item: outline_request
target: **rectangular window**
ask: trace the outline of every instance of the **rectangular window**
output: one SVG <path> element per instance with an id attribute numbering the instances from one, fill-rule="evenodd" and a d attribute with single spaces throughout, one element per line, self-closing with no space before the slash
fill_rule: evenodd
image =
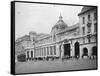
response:
<path id="1" fill-rule="evenodd" d="M 91 31 L 91 28 L 89 26 L 88 28 L 88 33 L 92 32 Z"/>
<path id="2" fill-rule="evenodd" d="M 88 17 L 88 21 L 91 21 L 91 17 L 89 13 Z"/>
<path id="3" fill-rule="evenodd" d="M 83 17 L 83 24 L 85 24 L 85 17 Z"/>
<path id="4" fill-rule="evenodd" d="M 95 23 L 94 26 L 94 32 L 97 32 L 97 23 Z"/>
<path id="5" fill-rule="evenodd" d="M 85 27 L 82 27 L 83 35 L 85 34 Z"/>
<path id="6" fill-rule="evenodd" d="M 97 13 L 95 11 L 94 16 L 94 20 L 97 20 Z"/>
<path id="7" fill-rule="evenodd" d="M 87 26 L 88 33 L 92 32 L 91 31 L 91 23 L 88 23 Z"/>

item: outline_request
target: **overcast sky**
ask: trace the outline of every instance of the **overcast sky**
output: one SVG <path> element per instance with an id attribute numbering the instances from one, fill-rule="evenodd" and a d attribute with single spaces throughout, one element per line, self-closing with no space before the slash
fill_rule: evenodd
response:
<path id="1" fill-rule="evenodd" d="M 63 5 L 59 5 L 43 4 L 27 3 L 16 3 L 15 6 L 15 39 L 16 39 L 24 35 L 27 35 L 30 31 L 34 31 L 38 33 L 47 33 L 49 34 L 51 30 L 52 26 L 54 26 L 56 24 L 59 19 L 60 14 L 60 12 L 62 16 L 65 23 L 69 26 L 76 24 L 79 20 L 77 14 L 81 11 L 82 7 L 83 6 L 75 6 Z"/>

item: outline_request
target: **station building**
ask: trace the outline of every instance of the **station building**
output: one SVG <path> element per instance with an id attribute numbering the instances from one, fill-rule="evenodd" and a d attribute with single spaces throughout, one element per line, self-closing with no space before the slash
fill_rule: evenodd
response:
<path id="1" fill-rule="evenodd" d="M 55 58 L 62 58 L 66 57 L 75 58 L 83 58 L 85 56 L 89 57 L 96 56 L 97 56 L 97 7 L 90 7 L 84 6 L 81 11 L 78 15 L 79 19 L 79 23 L 73 24 L 75 25 L 69 26 L 68 27 L 67 22 L 63 21 L 63 17 L 60 15 L 58 20 L 56 24 L 52 27 L 50 34 L 46 34 L 42 33 L 38 34 L 35 32 L 29 32 L 29 35 L 26 35 L 22 37 L 17 39 L 16 42 L 15 48 L 19 49 L 19 45 L 22 50 L 23 50 L 22 53 L 25 53 L 27 59 L 38 59 Z M 17 52 L 16 55 L 17 58 L 17 55 L 22 54 Z"/>

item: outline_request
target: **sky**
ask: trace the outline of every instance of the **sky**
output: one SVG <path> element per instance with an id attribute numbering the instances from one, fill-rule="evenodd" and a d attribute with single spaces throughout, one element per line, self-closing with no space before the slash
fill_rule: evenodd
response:
<path id="1" fill-rule="evenodd" d="M 69 26 L 71 26 L 79 22 L 78 13 L 80 13 L 80 12 L 82 8 L 82 6 L 78 6 L 64 5 L 60 5 L 44 4 L 28 3 L 18 3 L 18 1 L 15 5 L 15 39 L 16 39 L 22 36 L 27 35 L 28 35 L 30 31 L 33 31 L 39 33 L 45 33 L 50 34 L 52 27 L 56 24 L 59 19 L 60 14 L 61 14 L 65 23 Z"/>

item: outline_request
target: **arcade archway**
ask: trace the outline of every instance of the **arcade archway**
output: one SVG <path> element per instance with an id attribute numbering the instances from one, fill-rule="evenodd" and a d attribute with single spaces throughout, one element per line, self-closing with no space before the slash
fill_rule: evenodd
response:
<path id="1" fill-rule="evenodd" d="M 87 56 L 88 56 L 88 50 L 85 46 L 85 48 L 83 48 L 83 53 L 82 57 Z"/>
<path id="2" fill-rule="evenodd" d="M 68 44 L 64 44 L 64 56 L 70 56 L 70 43 Z"/>
<path id="3" fill-rule="evenodd" d="M 97 46 L 94 46 L 92 49 L 92 56 L 97 56 Z"/>
<path id="4" fill-rule="evenodd" d="M 75 58 L 79 58 L 80 54 L 79 42 L 76 42 L 74 45 L 75 54 Z"/>

